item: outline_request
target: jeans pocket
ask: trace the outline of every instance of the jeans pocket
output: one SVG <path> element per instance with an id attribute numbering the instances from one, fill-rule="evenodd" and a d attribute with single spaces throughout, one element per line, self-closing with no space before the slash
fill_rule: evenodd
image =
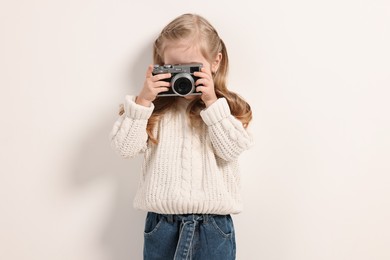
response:
<path id="1" fill-rule="evenodd" d="M 231 238 L 234 234 L 234 227 L 232 219 L 230 215 L 215 215 L 217 216 L 210 217 L 210 221 L 212 224 L 212 225 L 217 232 L 225 238 Z"/>
<path id="2" fill-rule="evenodd" d="M 145 223 L 144 234 L 146 236 L 148 236 L 152 234 L 157 231 L 162 222 L 164 218 L 162 215 L 151 212 L 148 212 L 147 215 Z"/>

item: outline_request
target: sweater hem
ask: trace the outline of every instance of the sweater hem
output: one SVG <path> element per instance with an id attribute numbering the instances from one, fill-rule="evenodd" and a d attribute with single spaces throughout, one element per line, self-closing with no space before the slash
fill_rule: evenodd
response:
<path id="1" fill-rule="evenodd" d="M 220 215 L 233 214 L 237 214 L 242 212 L 242 205 L 240 202 L 216 201 L 206 201 L 187 203 L 183 201 L 157 201 L 153 203 L 148 203 L 144 201 L 139 201 L 135 200 L 133 205 L 135 209 L 144 211 L 149 212 L 154 212 L 160 214 L 215 214 Z"/>

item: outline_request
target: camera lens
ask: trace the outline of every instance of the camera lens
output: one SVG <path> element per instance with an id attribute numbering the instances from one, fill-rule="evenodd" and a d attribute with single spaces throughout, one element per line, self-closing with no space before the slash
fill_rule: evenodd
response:
<path id="1" fill-rule="evenodd" d="M 183 95 L 188 95 L 192 88 L 192 85 L 190 81 L 186 78 L 181 78 L 175 81 L 174 89 L 178 94 Z"/>
<path id="2" fill-rule="evenodd" d="M 193 92 L 194 86 L 194 81 L 191 75 L 187 73 L 181 73 L 177 75 L 172 79 L 172 86 L 173 90 L 177 95 L 184 96 L 189 94 Z"/>

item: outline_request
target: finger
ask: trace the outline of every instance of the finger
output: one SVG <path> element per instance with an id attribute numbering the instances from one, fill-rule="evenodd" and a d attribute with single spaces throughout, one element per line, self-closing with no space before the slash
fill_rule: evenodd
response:
<path id="1" fill-rule="evenodd" d="M 210 75 L 204 72 L 194 72 L 194 76 L 202 78 L 210 77 L 208 76 Z"/>
<path id="2" fill-rule="evenodd" d="M 208 73 L 199 72 L 195 72 L 194 75 L 195 76 L 199 78 L 207 79 L 210 80 L 212 79 L 211 75 L 207 74 Z"/>
<path id="3" fill-rule="evenodd" d="M 146 78 L 149 78 L 153 76 L 152 74 L 154 65 L 152 64 L 148 66 L 146 73 Z"/>
<path id="4" fill-rule="evenodd" d="M 206 89 L 206 87 L 202 86 L 198 86 L 200 87 L 196 87 L 196 92 L 199 92 L 204 93 Z"/>
<path id="5" fill-rule="evenodd" d="M 154 85 L 155 88 L 164 87 L 170 87 L 171 83 L 170 82 L 162 81 L 157 81 Z"/>
<path id="6" fill-rule="evenodd" d="M 207 75 L 211 76 L 211 74 L 212 74 L 210 70 L 208 70 L 204 67 L 202 67 L 200 71 L 203 73 L 207 74 Z"/>
<path id="7" fill-rule="evenodd" d="M 169 88 L 165 87 L 161 87 L 157 89 L 157 93 L 165 92 L 169 90 Z"/>
<path id="8" fill-rule="evenodd" d="M 195 82 L 196 87 L 197 86 L 206 86 L 207 84 L 207 80 L 203 79 L 203 78 L 199 79 Z"/>
<path id="9" fill-rule="evenodd" d="M 171 77 L 171 73 L 164 73 L 162 74 L 157 74 L 152 77 L 153 82 L 154 81 L 158 81 L 169 78 Z"/>

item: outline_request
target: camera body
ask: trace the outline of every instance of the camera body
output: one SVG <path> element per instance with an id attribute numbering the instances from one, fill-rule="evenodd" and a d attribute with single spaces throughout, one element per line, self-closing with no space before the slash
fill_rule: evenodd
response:
<path id="1" fill-rule="evenodd" d="M 165 79 L 163 81 L 171 82 L 171 86 L 168 91 L 162 92 L 157 95 L 160 96 L 178 96 L 197 95 L 201 95 L 201 92 L 196 92 L 195 82 L 200 78 L 193 75 L 194 72 L 199 72 L 202 67 L 202 63 L 191 63 L 187 64 L 176 64 L 154 65 L 152 74 L 155 75 L 160 74 L 171 73 L 171 78 Z"/>

